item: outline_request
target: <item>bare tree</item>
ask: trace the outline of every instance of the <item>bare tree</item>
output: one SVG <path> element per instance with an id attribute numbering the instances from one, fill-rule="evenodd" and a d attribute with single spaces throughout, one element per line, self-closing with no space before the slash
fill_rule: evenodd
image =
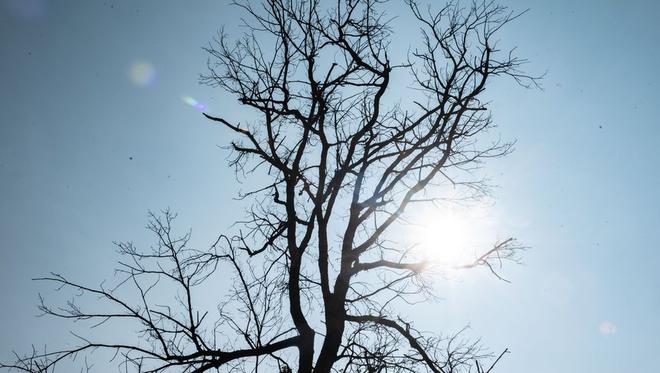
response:
<path id="1" fill-rule="evenodd" d="M 422 332 L 397 312 L 400 305 L 429 299 L 434 294 L 425 273 L 433 269 L 433 262 L 420 259 L 414 248 L 387 235 L 404 220 L 412 205 L 436 203 L 446 197 L 438 193 L 444 183 L 480 194 L 486 186 L 472 171 L 485 159 L 505 155 L 511 150 L 511 142 L 490 142 L 484 135 L 493 125 L 483 93 L 491 77 L 509 77 L 522 86 L 537 85 L 537 79 L 518 70 L 525 61 L 498 47 L 495 37 L 500 29 L 520 15 L 487 0 L 466 4 L 451 2 L 436 11 L 408 0 L 406 4 L 421 31 L 421 37 L 400 60 L 393 62 L 390 49 L 391 26 L 380 0 L 337 0 L 332 7 L 317 0 L 269 0 L 257 6 L 247 1 L 236 4 L 246 12 L 245 34 L 233 43 L 223 31 L 208 47 L 210 72 L 201 79 L 234 95 L 241 104 L 253 109 L 254 118 L 249 124 L 204 114 L 233 133 L 230 163 L 240 177 L 259 172 L 267 182 L 240 196 L 254 203 L 234 234 L 220 236 L 210 249 L 189 248 L 190 234 L 176 235 L 172 228 L 174 213 L 152 214 L 148 227 L 155 235 L 157 244 L 149 251 L 141 251 L 131 243 L 117 244 L 123 259 L 117 269 L 123 280 L 114 288 L 84 286 L 55 273 L 42 279 L 99 299 L 92 305 L 82 306 L 74 300 L 59 308 L 41 302 L 42 313 L 71 320 L 91 320 L 96 326 L 116 322 L 133 322 L 139 332 L 140 342 L 101 342 L 81 337 L 79 347 L 21 355 L 5 366 L 31 372 L 51 370 L 64 360 L 97 350 L 111 350 L 121 369 L 150 372 L 172 371 L 285 372 L 490 372 L 503 354 L 489 354 L 478 343 L 464 341 L 459 333 L 445 337 Z M 516 260 L 519 247 L 511 238 L 487 248 L 459 268 L 488 267 L 497 277 L 502 260 Z M 208 297 L 216 282 L 231 275 L 235 282 L 214 313 L 197 309 L 200 297 Z M 410 78 L 407 87 L 391 85 L 394 74 Z M 163 306 L 158 288 L 177 297 Z M 137 296 L 122 296 L 131 288 Z"/>

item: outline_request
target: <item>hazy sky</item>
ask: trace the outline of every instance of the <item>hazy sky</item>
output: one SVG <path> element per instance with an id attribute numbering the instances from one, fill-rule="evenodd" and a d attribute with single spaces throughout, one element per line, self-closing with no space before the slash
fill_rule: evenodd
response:
<path id="1" fill-rule="evenodd" d="M 450 332 L 469 324 L 472 333 L 495 351 L 509 347 L 513 354 L 508 355 L 497 372 L 595 372 L 606 373 L 655 371 L 660 338 L 660 222 L 659 75 L 660 2 L 650 0 L 534 1 L 510 0 L 505 3 L 519 10 L 530 8 L 530 12 L 502 32 L 502 42 L 518 45 L 518 54 L 529 58 L 528 72 L 547 73 L 543 91 L 518 88 L 501 81 L 488 90 L 502 137 L 518 139 L 514 154 L 487 165 L 486 171 L 499 186 L 494 192 L 495 202 L 487 209 L 497 234 L 515 236 L 532 249 L 524 254 L 525 266 L 510 266 L 504 271 L 512 284 L 500 282 L 480 271 L 440 288 L 442 300 L 407 313 L 432 330 Z M 0 294 L 0 360 L 9 358 L 11 350 L 28 351 L 30 344 L 57 346 L 71 341 L 68 325 L 45 318 L 35 318 L 38 291 L 57 301 L 57 295 L 30 279 L 54 270 L 94 284 L 111 277 L 115 255 L 111 241 L 131 239 L 147 245 L 149 237 L 143 229 L 147 211 L 170 207 L 180 213 L 179 225 L 193 228 L 194 242 L 204 246 L 236 218 L 233 197 L 240 187 L 225 164 L 225 132 L 202 118 L 195 105 L 204 105 L 209 112 L 240 119 L 242 114 L 223 92 L 197 84 L 198 74 L 205 71 L 206 57 L 201 49 L 223 25 L 236 36 L 237 10 L 221 0 L 172 1 L 152 0 L 130 1 L 0 0 Z M 407 27 L 397 38 L 415 40 L 414 28 Z"/>

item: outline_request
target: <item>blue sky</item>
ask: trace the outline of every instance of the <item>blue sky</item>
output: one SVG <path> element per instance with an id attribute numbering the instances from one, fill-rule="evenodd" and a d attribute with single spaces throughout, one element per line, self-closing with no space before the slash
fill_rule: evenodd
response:
<path id="1" fill-rule="evenodd" d="M 516 236 L 531 249 L 524 254 L 525 265 L 505 268 L 510 285 L 478 271 L 454 283 L 437 285 L 442 300 L 407 312 L 434 331 L 453 331 L 469 323 L 471 332 L 494 350 L 512 349 L 498 372 L 648 372 L 656 369 L 660 315 L 660 240 L 659 101 L 660 75 L 657 71 L 660 3 L 653 1 L 507 1 L 503 2 L 518 10 L 529 8 L 530 12 L 501 32 L 502 42 L 518 46 L 518 54 L 530 59 L 529 72 L 547 72 L 542 91 L 516 88 L 509 82 L 498 82 L 488 89 L 501 136 L 518 139 L 514 154 L 486 165 L 485 170 L 496 184 L 491 214 L 497 221 L 497 233 Z M 205 71 L 206 57 L 201 49 L 223 25 L 236 36 L 237 10 L 223 1 L 92 1 L 0 0 L 0 292 L 4 295 L 0 321 L 0 358 L 7 358 L 12 350 L 25 351 L 32 343 L 56 345 L 70 341 L 67 325 L 35 317 L 38 291 L 56 298 L 32 278 L 54 270 L 95 284 L 111 276 L 115 255 L 111 241 L 133 239 L 140 244 L 150 242 L 144 228 L 147 211 L 170 207 L 180 213 L 179 225 L 193 228 L 195 242 L 204 245 L 233 222 L 238 205 L 232 198 L 241 187 L 225 164 L 225 134 L 181 98 L 189 96 L 206 105 L 208 112 L 239 118 L 245 113 L 223 92 L 197 84 L 198 74 Z M 415 38 L 410 27 L 396 38 Z"/>

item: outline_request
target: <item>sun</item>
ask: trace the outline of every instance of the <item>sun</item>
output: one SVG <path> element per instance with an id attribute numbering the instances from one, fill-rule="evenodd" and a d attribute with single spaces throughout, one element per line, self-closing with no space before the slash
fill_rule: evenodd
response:
<path id="1" fill-rule="evenodd" d="M 493 222 L 485 206 L 463 206 L 451 208 L 435 208 L 422 211 L 415 215 L 411 223 L 410 233 L 415 253 L 424 260 L 449 268 L 456 267 L 466 263 L 473 259 L 475 252 L 494 240 L 496 235 L 493 228 Z"/>
<path id="2" fill-rule="evenodd" d="M 464 217 L 452 210 L 439 210 L 422 213 L 419 219 L 421 221 L 413 227 L 414 237 L 414 244 L 416 248 L 416 252 L 425 260 L 450 267 L 459 264 L 465 255 L 468 237 L 470 233 L 469 224 Z"/>

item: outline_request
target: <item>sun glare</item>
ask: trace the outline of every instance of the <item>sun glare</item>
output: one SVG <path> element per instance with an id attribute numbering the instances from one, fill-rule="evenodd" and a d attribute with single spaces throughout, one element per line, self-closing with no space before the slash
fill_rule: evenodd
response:
<path id="1" fill-rule="evenodd" d="M 414 219 L 411 231 L 412 241 L 415 246 L 415 253 L 424 259 L 447 268 L 455 267 L 469 262 L 477 251 L 486 247 L 496 239 L 493 220 L 486 208 L 482 206 L 440 209 L 436 209 L 420 212 Z"/>

